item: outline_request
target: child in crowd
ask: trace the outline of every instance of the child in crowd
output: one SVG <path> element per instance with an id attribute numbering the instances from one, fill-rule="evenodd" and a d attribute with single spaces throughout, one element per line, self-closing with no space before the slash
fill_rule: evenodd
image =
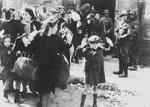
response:
<path id="1" fill-rule="evenodd" d="M 93 35 L 89 38 L 88 39 L 87 44 L 83 46 L 79 46 L 81 47 L 76 51 L 82 53 L 82 56 L 85 57 L 85 64 L 84 68 L 85 74 L 85 86 L 84 90 L 82 94 L 81 100 L 80 107 L 84 107 L 84 103 L 87 95 L 91 86 L 93 87 L 93 107 L 97 107 L 97 87 L 99 83 L 104 83 L 105 81 L 104 65 L 103 54 L 103 48 L 101 44 L 100 37 L 96 36 L 97 35 Z"/>
<path id="2" fill-rule="evenodd" d="M 11 38 L 9 34 L 5 34 L 1 40 L 3 41 L 1 41 L 2 43 L 1 48 L 1 52 L 0 59 L 1 65 L 0 65 L 2 69 L 1 70 L 0 76 L 3 82 L 4 86 L 4 92 L 3 94 L 5 99 L 8 101 L 8 91 L 9 93 L 10 89 L 13 89 L 13 85 L 11 79 L 11 71 L 12 67 L 11 60 L 12 55 L 11 54 L 12 49 Z"/>

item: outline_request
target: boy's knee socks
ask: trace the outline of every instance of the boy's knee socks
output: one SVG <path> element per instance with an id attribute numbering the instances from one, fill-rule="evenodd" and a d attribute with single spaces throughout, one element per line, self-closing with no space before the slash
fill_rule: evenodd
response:
<path id="1" fill-rule="evenodd" d="M 93 94 L 93 107 L 97 107 L 97 94 Z"/>
<path id="2" fill-rule="evenodd" d="M 87 95 L 86 94 L 82 94 L 81 100 L 80 107 L 84 107 L 85 100 Z"/>

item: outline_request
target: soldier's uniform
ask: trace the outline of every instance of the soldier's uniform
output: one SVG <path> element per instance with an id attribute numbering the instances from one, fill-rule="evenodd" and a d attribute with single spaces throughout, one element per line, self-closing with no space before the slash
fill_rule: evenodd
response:
<path id="1" fill-rule="evenodd" d="M 102 20 L 104 24 L 104 29 L 105 37 L 108 37 L 111 41 L 113 44 L 115 41 L 115 37 L 113 31 L 114 26 L 113 23 L 112 19 L 109 17 L 109 11 L 108 10 L 104 10 L 104 17 L 102 17 Z M 105 53 L 106 55 L 110 53 L 113 53 L 114 49 L 113 51 L 113 47 L 109 52 L 104 51 L 104 55 Z"/>
<path id="2" fill-rule="evenodd" d="M 104 25 L 104 29 L 105 35 L 111 39 L 112 41 L 113 39 L 113 23 L 111 18 L 107 16 L 106 16 L 102 17 L 102 18 Z M 110 11 L 106 10 L 105 9 L 104 14 L 108 15 L 106 14 L 109 14 L 109 12 Z"/>
<path id="3" fill-rule="evenodd" d="M 133 67 L 134 68 L 130 68 L 130 70 L 137 70 L 138 56 L 138 40 L 139 36 L 138 38 L 139 27 L 139 23 L 136 17 L 136 13 L 134 11 L 130 11 L 129 15 L 133 15 L 133 17 L 134 18 L 130 19 L 130 25 L 132 29 L 132 39 L 131 37 L 132 44 L 130 49 L 131 51 L 130 50 L 129 61 L 129 65 Z"/>
<path id="4" fill-rule="evenodd" d="M 126 20 L 123 20 L 119 26 L 118 27 L 116 31 L 118 39 L 118 45 L 117 43 L 118 47 L 118 51 L 119 65 L 119 72 L 114 72 L 114 74 L 120 74 L 119 77 L 127 77 L 128 75 L 128 63 L 129 53 L 132 42 L 131 43 L 132 33 L 132 29 L 126 17 Z M 125 16 L 127 17 L 128 13 L 129 12 L 125 12 L 121 14 L 121 17 Z"/>

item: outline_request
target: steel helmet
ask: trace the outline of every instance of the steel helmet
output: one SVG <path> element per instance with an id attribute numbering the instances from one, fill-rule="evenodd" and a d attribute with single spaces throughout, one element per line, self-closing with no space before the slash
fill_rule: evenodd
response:
<path id="1" fill-rule="evenodd" d="M 128 14 L 128 10 L 123 10 L 120 15 L 120 17 L 125 16 L 129 15 Z"/>

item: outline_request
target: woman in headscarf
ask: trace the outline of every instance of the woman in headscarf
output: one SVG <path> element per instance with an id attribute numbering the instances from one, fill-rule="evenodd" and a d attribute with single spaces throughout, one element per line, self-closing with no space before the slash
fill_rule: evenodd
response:
<path id="1" fill-rule="evenodd" d="M 48 106 L 49 93 L 51 92 L 55 93 L 55 88 L 57 85 L 59 76 L 62 74 L 60 74 L 61 56 L 62 51 L 63 53 L 64 45 L 65 45 L 61 38 L 57 35 L 58 25 L 58 21 L 56 17 L 49 17 L 44 23 L 41 30 L 40 29 L 40 33 L 38 33 L 32 42 L 33 45 L 34 43 L 34 49 L 33 47 L 34 54 L 38 63 L 38 80 L 36 84 L 36 88 L 37 90 L 40 94 L 40 101 L 39 106 L 46 107 Z"/>

